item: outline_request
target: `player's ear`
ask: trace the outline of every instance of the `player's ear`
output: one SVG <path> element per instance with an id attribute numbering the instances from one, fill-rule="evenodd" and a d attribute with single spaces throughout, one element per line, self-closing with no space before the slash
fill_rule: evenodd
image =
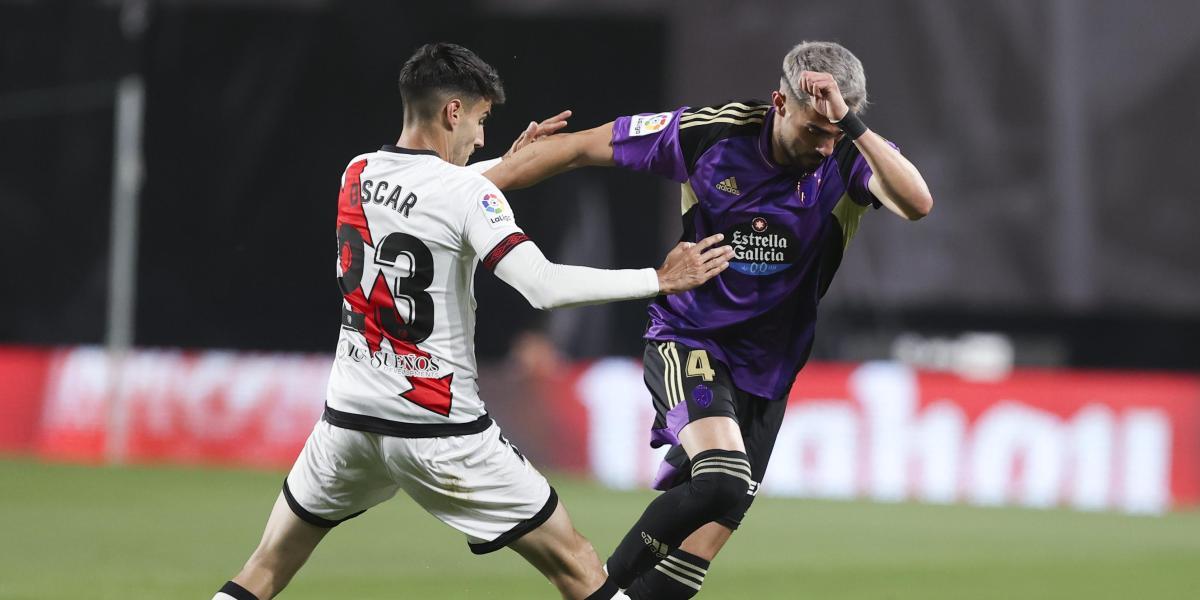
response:
<path id="1" fill-rule="evenodd" d="M 771 99 L 774 107 L 780 116 L 784 116 L 786 111 L 786 102 L 787 98 L 780 91 L 773 91 Z"/>
<path id="2" fill-rule="evenodd" d="M 461 119 L 465 118 L 465 107 L 461 99 L 455 98 L 451 98 L 443 108 L 443 116 L 448 126 L 452 129 L 458 125 Z"/>

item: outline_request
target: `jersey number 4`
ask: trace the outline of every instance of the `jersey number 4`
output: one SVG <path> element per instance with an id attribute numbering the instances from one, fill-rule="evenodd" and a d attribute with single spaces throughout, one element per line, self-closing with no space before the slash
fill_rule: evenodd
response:
<path id="1" fill-rule="evenodd" d="M 689 377 L 701 377 L 705 381 L 713 381 L 715 376 L 715 371 L 711 366 L 707 352 L 703 350 L 692 350 L 688 356 L 686 364 L 686 375 Z"/>

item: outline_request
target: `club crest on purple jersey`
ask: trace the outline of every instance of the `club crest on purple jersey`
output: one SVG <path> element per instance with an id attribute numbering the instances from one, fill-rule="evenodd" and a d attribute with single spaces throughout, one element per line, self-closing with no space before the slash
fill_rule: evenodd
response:
<path id="1" fill-rule="evenodd" d="M 713 400 L 713 394 L 712 390 L 703 384 L 699 384 L 693 389 L 692 396 L 696 404 L 703 408 L 706 408 L 710 406 Z"/>

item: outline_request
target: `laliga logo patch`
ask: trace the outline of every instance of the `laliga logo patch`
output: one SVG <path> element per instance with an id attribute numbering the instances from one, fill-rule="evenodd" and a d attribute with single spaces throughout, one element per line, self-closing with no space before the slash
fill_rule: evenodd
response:
<path id="1" fill-rule="evenodd" d="M 772 275 L 790 267 L 794 260 L 793 249 L 796 243 L 787 232 L 769 233 L 770 223 L 765 217 L 755 216 L 747 223 L 736 225 L 725 232 L 725 237 L 734 250 L 734 257 L 730 264 L 731 268 L 740 273 L 753 276 Z"/>
<path id="2" fill-rule="evenodd" d="M 672 121 L 673 113 L 659 113 L 651 115 L 636 115 L 631 118 L 630 125 L 629 136 L 634 137 L 656 133 L 664 129 Z"/>
<path id="3" fill-rule="evenodd" d="M 513 221 L 513 217 L 506 209 L 505 203 L 502 197 L 493 193 L 486 193 L 482 199 L 481 204 L 486 214 L 484 215 L 492 228 L 498 228 L 502 227 L 504 223 Z"/>
<path id="4" fill-rule="evenodd" d="M 491 214 L 499 214 L 504 212 L 504 207 L 500 199 L 496 194 L 488 193 L 482 198 L 482 205 L 485 211 Z"/>

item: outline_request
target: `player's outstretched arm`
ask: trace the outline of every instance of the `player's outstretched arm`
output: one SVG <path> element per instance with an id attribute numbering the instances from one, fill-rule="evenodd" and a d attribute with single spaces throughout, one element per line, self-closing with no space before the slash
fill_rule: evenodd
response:
<path id="1" fill-rule="evenodd" d="M 522 243 L 509 252 L 495 267 L 495 274 L 522 294 L 534 308 L 547 309 L 613 302 L 682 292 L 698 287 L 726 269 L 734 251 L 728 246 L 715 246 L 724 236 L 717 234 L 694 244 L 682 242 L 672 249 L 660 269 L 612 270 L 557 264 L 548 261 L 534 243 Z"/>
<path id="2" fill-rule="evenodd" d="M 568 120 L 572 114 L 572 110 L 565 110 L 556 115 L 540 122 L 531 121 L 524 131 L 519 135 L 504 155 L 493 159 L 477 161 L 466 166 L 477 173 L 483 174 L 497 165 L 502 161 L 509 158 L 522 148 L 534 142 L 553 135 L 568 125 Z"/>
<path id="3" fill-rule="evenodd" d="M 526 146 L 541 139 L 555 134 L 567 126 L 568 120 L 572 114 L 572 110 L 566 110 L 541 122 L 531 121 L 524 131 L 517 138 L 502 158 L 507 159 Z"/>
<path id="4" fill-rule="evenodd" d="M 531 186 L 545 179 L 568 170 L 585 166 L 613 166 L 612 133 L 612 122 L 592 129 L 573 133 L 562 133 L 542 138 L 535 143 L 529 143 L 484 173 L 486 177 L 502 190 L 518 189 Z"/>
<path id="5" fill-rule="evenodd" d="M 690 290 L 700 286 L 726 269 L 734 252 L 731 246 L 715 246 L 724 239 L 723 234 L 716 234 L 703 239 L 696 243 L 680 242 L 668 253 L 661 268 L 656 271 L 661 292 L 665 294 L 672 294 Z"/>

